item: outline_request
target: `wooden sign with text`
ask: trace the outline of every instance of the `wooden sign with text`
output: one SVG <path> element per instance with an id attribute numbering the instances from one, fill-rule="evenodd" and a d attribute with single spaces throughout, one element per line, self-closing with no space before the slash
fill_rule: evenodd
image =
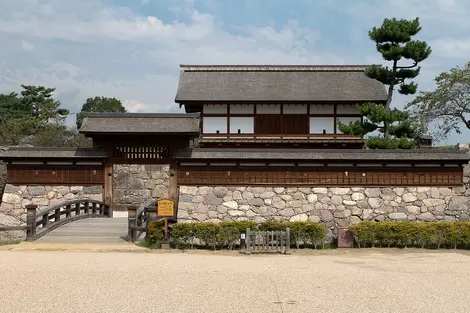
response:
<path id="1" fill-rule="evenodd" d="M 174 211 L 175 201 L 170 199 L 161 199 L 157 200 L 157 215 L 160 216 L 165 217 L 169 217 L 174 216 Z"/>

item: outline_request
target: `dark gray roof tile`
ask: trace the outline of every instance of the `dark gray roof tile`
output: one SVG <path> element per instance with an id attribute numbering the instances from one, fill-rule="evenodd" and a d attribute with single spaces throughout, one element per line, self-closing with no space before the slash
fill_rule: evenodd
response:
<path id="1" fill-rule="evenodd" d="M 121 133 L 136 134 L 199 134 L 199 121 L 200 123 L 199 113 L 184 114 L 176 114 L 168 113 L 160 114 L 138 113 L 88 113 L 85 117 L 82 125 L 79 131 L 85 134 L 102 133 L 113 134 L 123 134 Z"/>
<path id="2" fill-rule="evenodd" d="M 402 160 L 405 161 L 443 161 L 447 160 L 454 161 L 466 161 L 470 160 L 470 154 L 464 150 L 438 150 L 430 149 L 408 150 L 362 150 L 358 149 L 344 150 L 304 149 L 244 149 L 228 148 L 224 149 L 216 148 L 197 148 L 197 149 L 179 150 L 176 156 L 179 159 L 228 159 L 251 160 L 261 159 L 272 160 L 339 160 L 349 161 L 353 160 L 376 161 Z"/>
<path id="3" fill-rule="evenodd" d="M 0 151 L 0 160 L 25 158 L 32 159 L 50 159 L 48 158 L 57 159 L 102 159 L 107 158 L 107 154 L 104 150 L 91 148 L 62 148 L 40 147 L 3 147 Z"/>
<path id="4" fill-rule="evenodd" d="M 369 101 L 384 102 L 387 97 L 385 86 L 376 80 L 369 78 L 363 73 L 367 66 L 348 65 L 344 66 L 206 66 L 184 65 L 180 74 L 179 84 L 175 101 L 179 103 L 194 101 L 291 101 L 304 102 L 339 101 Z"/>

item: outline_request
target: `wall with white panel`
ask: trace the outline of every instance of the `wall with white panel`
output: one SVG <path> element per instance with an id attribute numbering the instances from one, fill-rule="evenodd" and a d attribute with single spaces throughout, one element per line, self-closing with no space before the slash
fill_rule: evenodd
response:
<path id="1" fill-rule="evenodd" d="M 219 132 L 220 133 L 227 133 L 227 118 L 225 117 L 204 117 L 203 120 L 203 133 L 209 133 L 213 134 L 217 133 L 218 130 Z"/>
<path id="2" fill-rule="evenodd" d="M 338 105 L 337 108 L 337 114 L 360 114 L 359 110 L 357 106 L 358 105 Z"/>
<path id="3" fill-rule="evenodd" d="M 340 122 L 347 125 L 351 122 L 361 121 L 361 118 L 359 117 L 341 117 L 337 118 Z M 342 133 L 337 126 L 337 133 L 341 134 Z"/>
<path id="4" fill-rule="evenodd" d="M 334 132 L 334 118 L 332 117 L 310 117 L 310 134 L 323 134 L 323 130 L 326 130 L 326 134 L 333 134 Z"/>
<path id="5" fill-rule="evenodd" d="M 255 105 L 254 104 L 242 105 L 235 105 L 231 104 L 230 107 L 230 114 L 253 114 Z"/>
<path id="6" fill-rule="evenodd" d="M 252 117 L 230 117 L 230 133 L 238 133 L 239 128 L 240 129 L 240 133 L 245 134 L 253 134 L 254 132 L 254 118 Z"/>
<path id="7" fill-rule="evenodd" d="M 334 105 L 310 105 L 310 114 L 334 114 Z"/>
<path id="8" fill-rule="evenodd" d="M 281 106 L 279 105 L 258 105 L 256 106 L 257 114 L 280 114 L 281 112 Z"/>
<path id="9" fill-rule="evenodd" d="M 286 114 L 307 114 L 308 110 L 308 109 L 307 105 L 284 105 L 283 108 L 283 113 Z"/>
<path id="10" fill-rule="evenodd" d="M 203 114 L 227 114 L 227 105 L 217 105 L 207 104 L 203 106 Z"/>

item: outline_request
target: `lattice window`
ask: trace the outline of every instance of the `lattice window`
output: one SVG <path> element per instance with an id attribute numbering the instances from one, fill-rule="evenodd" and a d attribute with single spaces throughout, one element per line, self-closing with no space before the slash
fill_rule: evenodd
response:
<path id="1" fill-rule="evenodd" d="M 113 157 L 117 158 L 130 159 L 161 159 L 169 157 L 169 152 L 168 148 L 159 146 L 118 146 L 114 148 Z"/>

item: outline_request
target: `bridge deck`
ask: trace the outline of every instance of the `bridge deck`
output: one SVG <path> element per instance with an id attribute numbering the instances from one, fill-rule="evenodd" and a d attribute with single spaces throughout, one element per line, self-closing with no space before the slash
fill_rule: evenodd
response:
<path id="1" fill-rule="evenodd" d="M 128 222 L 127 218 L 121 217 L 114 218 L 89 218 L 72 222 L 58 228 L 35 241 L 38 243 L 88 243 L 109 244 L 126 243 Z"/>

